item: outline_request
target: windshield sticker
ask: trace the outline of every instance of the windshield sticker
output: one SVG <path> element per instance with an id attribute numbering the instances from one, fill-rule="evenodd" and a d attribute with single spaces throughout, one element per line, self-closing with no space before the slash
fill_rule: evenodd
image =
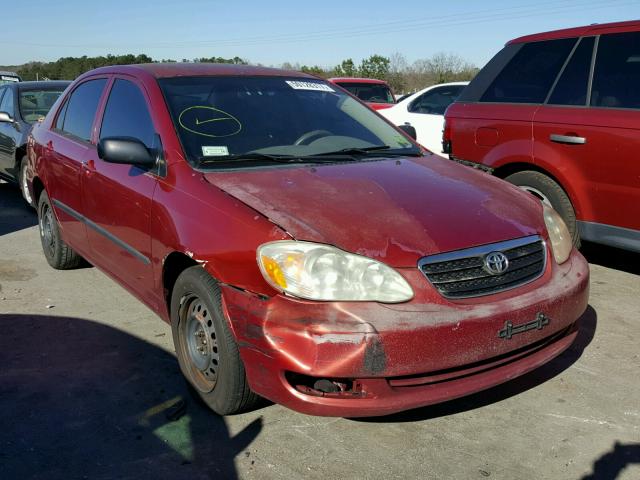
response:
<path id="1" fill-rule="evenodd" d="M 316 82 L 298 81 L 286 81 L 286 83 L 294 89 L 299 90 L 311 90 L 316 91 L 335 92 L 330 86 L 323 83 Z"/>
<path id="2" fill-rule="evenodd" d="M 228 137 L 238 134 L 242 129 L 242 124 L 236 117 L 222 110 L 208 106 L 193 106 L 185 109 L 181 112 L 178 118 L 179 125 L 184 129 L 192 133 L 206 137 L 217 138 Z"/>
<path id="3" fill-rule="evenodd" d="M 229 152 L 227 146 L 202 146 L 202 152 L 203 156 L 209 157 L 216 156 L 228 156 Z"/>

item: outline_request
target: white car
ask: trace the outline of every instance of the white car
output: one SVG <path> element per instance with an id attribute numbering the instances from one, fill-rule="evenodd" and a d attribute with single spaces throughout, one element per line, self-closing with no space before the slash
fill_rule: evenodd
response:
<path id="1" fill-rule="evenodd" d="M 443 84 L 433 85 L 406 97 L 392 107 L 377 111 L 396 125 L 409 124 L 416 129 L 417 141 L 426 148 L 438 154 L 442 154 L 442 132 L 444 124 L 444 114 L 447 107 L 456 100 L 464 88 L 470 82 L 453 82 Z"/>

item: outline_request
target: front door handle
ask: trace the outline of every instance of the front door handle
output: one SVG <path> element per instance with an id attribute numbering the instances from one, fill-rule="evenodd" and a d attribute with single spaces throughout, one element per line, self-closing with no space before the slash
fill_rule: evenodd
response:
<path id="1" fill-rule="evenodd" d="M 567 135 L 551 134 L 549 138 L 552 142 L 568 144 L 586 144 L 586 138 L 573 135 Z"/>

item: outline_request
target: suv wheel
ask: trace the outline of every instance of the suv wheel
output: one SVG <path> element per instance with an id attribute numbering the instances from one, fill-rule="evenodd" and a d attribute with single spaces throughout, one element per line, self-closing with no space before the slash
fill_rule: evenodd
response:
<path id="1" fill-rule="evenodd" d="M 60 235 L 59 226 L 48 197 L 47 193 L 43 191 L 40 196 L 38 203 L 38 220 L 41 242 L 44 254 L 47 261 L 53 268 L 62 270 L 76 268 L 80 266 L 83 259 L 64 242 Z"/>
<path id="2" fill-rule="evenodd" d="M 243 364 L 239 354 L 238 346 L 223 314 L 221 294 L 217 282 L 199 265 L 187 269 L 180 274 L 173 289 L 171 303 L 171 319 L 173 339 L 179 364 L 183 374 L 200 397 L 212 410 L 221 415 L 233 414 L 252 408 L 260 398 L 251 391 L 248 385 Z"/>
<path id="3" fill-rule="evenodd" d="M 574 209 L 568 196 L 559 184 L 545 174 L 535 171 L 523 171 L 507 176 L 505 180 L 517 186 L 538 198 L 542 203 L 552 207 L 558 212 L 565 222 L 572 237 L 573 243 L 577 248 L 580 246 L 580 238 Z"/>

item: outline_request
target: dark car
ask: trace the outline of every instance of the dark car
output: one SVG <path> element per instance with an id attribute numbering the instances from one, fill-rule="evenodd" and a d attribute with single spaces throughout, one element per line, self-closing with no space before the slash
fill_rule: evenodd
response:
<path id="1" fill-rule="evenodd" d="M 21 77 L 15 73 L 14 72 L 4 71 L 0 71 L 0 85 L 3 85 L 9 83 L 14 83 L 19 82 L 21 81 Z"/>
<path id="2" fill-rule="evenodd" d="M 25 199 L 28 203 L 32 205 L 31 197 L 24 181 L 24 168 L 26 168 L 26 143 L 33 124 L 45 116 L 60 95 L 71 82 L 65 81 L 42 81 L 38 82 L 13 82 L 0 85 L 0 179 L 18 183 Z"/>
<path id="3" fill-rule="evenodd" d="M 518 186 L 554 208 L 564 219 L 576 244 L 584 240 L 640 252 L 640 163 L 637 158 L 640 145 L 640 21 L 593 25 L 526 36 L 510 41 L 482 70 L 447 111 L 443 146 L 454 159 L 488 171 Z"/>
<path id="4" fill-rule="evenodd" d="M 428 153 L 370 109 L 335 85 L 304 73 L 238 65 L 154 64 L 100 68 L 80 76 L 32 132 L 28 147 L 28 182 L 38 209 L 41 243 L 48 263 L 59 270 L 79 266 L 81 256 L 120 283 L 171 325 L 177 357 L 183 373 L 207 404 L 221 415 L 248 409 L 259 395 L 300 411 L 319 415 L 360 416 L 381 415 L 449 400 L 507 381 L 549 361 L 572 343 L 588 300 L 588 264 L 572 246 L 566 227 L 555 212 L 512 185 Z"/>

